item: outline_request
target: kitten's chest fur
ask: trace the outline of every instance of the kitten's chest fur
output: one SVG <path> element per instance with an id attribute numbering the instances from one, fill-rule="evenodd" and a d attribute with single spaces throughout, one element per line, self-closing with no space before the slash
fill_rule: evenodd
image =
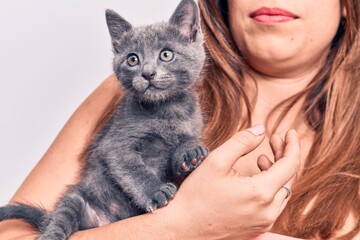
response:
<path id="1" fill-rule="evenodd" d="M 167 180 L 171 178 L 169 174 L 171 155 L 176 149 L 179 146 L 190 139 L 198 139 L 202 126 L 202 119 L 196 96 L 191 93 L 187 93 L 179 98 L 175 98 L 170 101 L 154 105 L 146 103 L 141 103 L 137 100 L 125 98 L 120 106 L 111 123 L 110 128 L 105 137 L 99 143 L 99 148 L 102 151 L 108 151 L 107 146 L 115 147 L 125 142 L 131 142 L 127 147 L 129 151 L 134 151 L 138 153 L 143 161 L 160 179 Z"/>
<path id="2" fill-rule="evenodd" d="M 118 129 L 126 128 L 127 129 L 131 128 L 130 135 L 132 132 L 133 137 L 140 137 L 144 135 L 149 135 L 156 136 L 162 139 L 167 143 L 175 146 L 179 144 L 183 141 L 182 137 L 189 136 L 199 136 L 202 125 L 202 120 L 201 115 L 197 101 L 196 96 L 190 94 L 183 95 L 179 98 L 172 99 L 171 101 L 155 105 L 140 103 L 134 100 L 131 104 L 131 107 L 121 106 L 118 117 L 117 126 Z"/>

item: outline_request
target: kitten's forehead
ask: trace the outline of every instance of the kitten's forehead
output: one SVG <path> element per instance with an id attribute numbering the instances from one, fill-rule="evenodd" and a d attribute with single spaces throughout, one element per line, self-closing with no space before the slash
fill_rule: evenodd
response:
<path id="1" fill-rule="evenodd" d="M 127 51 L 130 49 L 137 52 L 142 52 L 148 50 L 162 49 L 164 46 L 169 45 L 174 46 L 175 44 L 186 45 L 187 42 L 185 37 L 181 36 L 179 32 L 175 27 L 170 25 L 166 23 L 160 23 L 158 24 L 136 27 L 132 30 L 124 34 L 121 40 L 121 44 L 120 45 L 122 49 L 118 49 L 121 51 L 126 49 Z"/>

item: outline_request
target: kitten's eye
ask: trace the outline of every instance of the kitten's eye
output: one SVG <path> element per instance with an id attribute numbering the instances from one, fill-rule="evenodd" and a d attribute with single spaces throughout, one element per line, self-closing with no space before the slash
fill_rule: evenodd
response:
<path id="1" fill-rule="evenodd" d="M 161 61 L 167 62 L 172 61 L 174 57 L 174 53 L 170 50 L 169 50 L 165 49 L 167 50 L 162 50 L 160 53 L 160 57 L 159 55 L 160 60 L 163 60 Z"/>
<path id="2" fill-rule="evenodd" d="M 140 61 L 139 60 L 138 56 L 135 54 L 130 54 L 129 56 L 128 54 L 127 63 L 130 67 L 133 67 L 139 64 Z"/>

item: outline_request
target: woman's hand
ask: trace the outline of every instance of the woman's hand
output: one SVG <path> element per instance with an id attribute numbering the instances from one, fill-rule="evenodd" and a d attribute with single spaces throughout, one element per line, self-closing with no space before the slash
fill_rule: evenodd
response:
<path id="1" fill-rule="evenodd" d="M 270 143 L 275 159 L 275 164 L 270 163 L 265 155 L 259 156 L 258 164 L 262 172 L 252 176 L 241 176 L 233 167 L 238 159 L 256 148 L 264 139 L 265 128 L 261 125 L 257 125 L 247 130 L 239 132 L 221 146 L 213 151 L 195 171 L 184 181 L 175 197 L 163 211 L 167 213 L 167 220 L 173 223 L 180 239 L 246 239 L 254 237 L 270 230 L 274 222 L 284 208 L 288 200 L 288 192 L 283 186 L 290 187 L 300 165 L 300 147 L 299 140 L 295 131 L 291 130 L 287 132 L 284 143 L 277 134 L 271 138 Z"/>

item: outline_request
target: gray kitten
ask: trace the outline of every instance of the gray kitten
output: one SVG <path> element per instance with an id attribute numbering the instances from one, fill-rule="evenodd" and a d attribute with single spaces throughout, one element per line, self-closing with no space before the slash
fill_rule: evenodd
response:
<path id="1" fill-rule="evenodd" d="M 193 0 L 182 0 L 168 22 L 135 28 L 111 9 L 106 11 L 106 18 L 113 45 L 114 57 L 113 67 L 116 75 L 124 89 L 124 97 L 115 112 L 113 117 L 95 139 L 88 151 L 89 156 L 82 175 L 82 181 L 70 187 L 66 195 L 60 199 L 54 211 L 49 213 L 39 208 L 23 204 L 9 205 L 0 208 L 0 220 L 16 218 L 23 219 L 36 227 L 41 233 L 40 240 L 66 240 L 73 232 L 96 227 L 154 210 L 167 204 L 173 197 L 177 189 L 177 185 L 208 155 L 208 149 L 198 144 L 202 126 L 202 120 L 196 93 L 192 90 L 198 78 L 205 59 L 197 6 Z"/>

